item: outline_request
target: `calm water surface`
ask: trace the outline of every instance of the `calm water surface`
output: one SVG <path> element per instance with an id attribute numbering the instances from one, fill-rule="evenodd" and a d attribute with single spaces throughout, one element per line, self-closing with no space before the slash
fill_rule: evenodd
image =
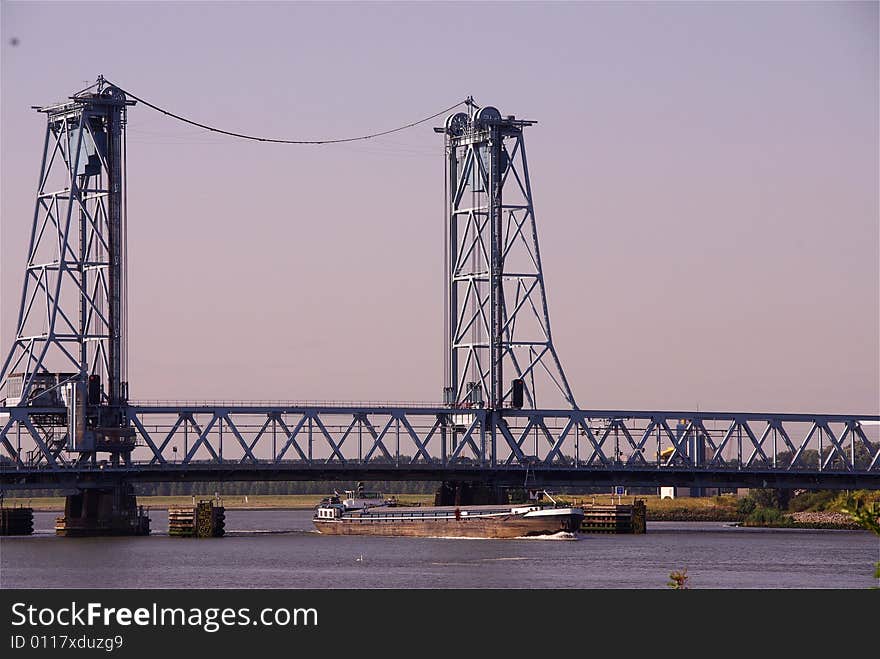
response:
<path id="1" fill-rule="evenodd" d="M 669 571 L 687 568 L 690 588 L 743 589 L 827 588 L 862 589 L 878 585 L 872 577 L 874 562 L 880 560 L 880 539 L 866 531 L 813 531 L 735 528 L 721 523 L 650 522 L 645 535 L 580 535 L 576 540 L 554 539 L 497 540 L 323 536 L 314 531 L 310 511 L 226 511 L 228 536 L 218 539 L 185 539 L 167 537 L 167 513 L 163 510 L 151 511 L 153 535 L 140 538 L 79 539 L 54 537 L 54 513 L 35 513 L 35 536 L 0 539 L 0 588 L 36 588 L 87 587 L 136 588 L 557 588 L 648 589 L 667 588 Z"/>

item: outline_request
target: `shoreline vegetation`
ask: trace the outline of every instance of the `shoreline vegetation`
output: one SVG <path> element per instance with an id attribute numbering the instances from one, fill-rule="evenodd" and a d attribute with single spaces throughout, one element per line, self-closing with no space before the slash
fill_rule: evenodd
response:
<path id="1" fill-rule="evenodd" d="M 656 495 L 565 494 L 554 496 L 561 504 L 577 506 L 631 504 L 636 499 L 645 500 L 647 521 L 702 522 L 723 522 L 749 527 L 856 530 L 864 529 L 845 511 L 847 496 L 854 496 L 867 505 L 880 501 L 880 492 L 864 491 L 849 493 L 825 491 L 801 493 L 781 501 L 777 490 L 757 490 L 745 497 L 730 495 L 662 499 Z M 287 494 L 283 495 L 218 495 L 219 503 L 229 510 L 310 510 L 319 504 L 324 495 L 318 494 Z M 138 503 L 151 511 L 167 510 L 171 506 L 182 506 L 203 500 L 215 500 L 215 495 L 138 496 Z M 38 512 L 63 512 L 65 499 L 61 496 L 47 497 L 6 497 L 1 504 L 7 507 L 29 507 Z M 389 495 L 405 505 L 433 505 L 433 494 L 400 493 Z"/>

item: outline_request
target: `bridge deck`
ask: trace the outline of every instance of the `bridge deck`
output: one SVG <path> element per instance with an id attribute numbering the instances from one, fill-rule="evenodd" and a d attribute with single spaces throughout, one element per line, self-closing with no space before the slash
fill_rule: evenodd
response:
<path id="1" fill-rule="evenodd" d="M 460 479 L 521 483 L 530 478 L 555 483 L 727 487 L 880 488 L 880 415 L 604 410 L 491 410 L 399 405 L 254 405 L 179 405 L 130 405 L 125 410 L 136 441 L 123 452 L 105 451 L 107 460 L 94 456 L 85 461 L 70 447 L 65 408 L 0 407 L 0 485 L 48 484 L 76 480 L 124 479 L 133 481 L 208 480 L 312 480 L 335 479 L 427 480 Z"/>

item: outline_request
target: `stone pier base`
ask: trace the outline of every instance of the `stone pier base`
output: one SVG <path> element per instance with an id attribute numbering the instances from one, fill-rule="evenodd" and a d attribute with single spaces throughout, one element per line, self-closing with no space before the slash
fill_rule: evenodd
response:
<path id="1" fill-rule="evenodd" d="M 68 537 L 150 535 L 150 520 L 143 508 L 138 506 L 132 486 L 126 482 L 113 486 L 81 489 L 75 494 L 66 496 L 65 511 L 63 516 L 56 518 L 56 535 Z"/>

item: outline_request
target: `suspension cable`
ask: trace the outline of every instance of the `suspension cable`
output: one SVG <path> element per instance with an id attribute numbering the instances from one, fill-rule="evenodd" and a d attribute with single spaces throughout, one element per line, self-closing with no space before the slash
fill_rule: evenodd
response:
<path id="1" fill-rule="evenodd" d="M 167 116 L 202 129 L 238 138 L 261 142 L 306 145 L 323 145 L 367 140 L 402 131 L 436 118 L 470 101 L 463 100 L 430 116 L 389 130 L 355 137 L 317 140 L 302 140 L 282 139 L 254 136 L 221 129 L 200 123 L 177 114 L 153 104 L 135 95 L 109 80 L 104 81 L 119 89 L 129 97 Z"/>

